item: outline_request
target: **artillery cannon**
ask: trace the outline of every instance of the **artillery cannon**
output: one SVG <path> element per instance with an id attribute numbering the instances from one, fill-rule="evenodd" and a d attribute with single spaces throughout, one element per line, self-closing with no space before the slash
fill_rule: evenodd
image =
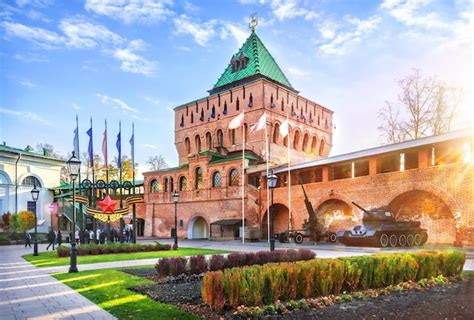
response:
<path id="1" fill-rule="evenodd" d="M 352 202 L 356 207 L 363 211 L 363 217 L 362 224 L 354 226 L 349 230 L 337 232 L 337 240 L 342 243 L 348 246 L 368 246 L 389 247 L 420 246 L 427 242 L 428 237 L 427 230 L 420 227 L 420 221 L 397 221 L 394 214 L 390 211 L 383 208 L 379 208 L 367 210 L 356 203 Z"/>
<path id="2" fill-rule="evenodd" d="M 288 230 L 278 234 L 275 234 L 274 237 L 276 239 L 281 243 L 286 243 L 293 239 L 295 243 L 300 244 L 304 241 L 305 237 L 317 242 L 321 241 L 325 239 L 329 242 L 336 242 L 337 238 L 335 233 L 330 232 L 321 230 L 322 229 L 318 223 L 317 216 L 302 184 L 300 183 L 302 188 L 305 200 L 304 200 L 306 209 L 308 213 L 309 219 L 305 220 L 303 227 L 303 229 L 293 230 Z"/>

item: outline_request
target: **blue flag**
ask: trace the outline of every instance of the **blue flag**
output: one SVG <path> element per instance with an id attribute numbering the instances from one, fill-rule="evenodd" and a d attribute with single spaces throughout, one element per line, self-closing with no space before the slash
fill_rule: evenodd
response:
<path id="1" fill-rule="evenodd" d="M 89 136 L 89 141 L 88 150 L 90 166 L 93 167 L 94 163 L 93 148 L 93 136 L 92 125 L 91 127 L 87 132 L 87 133 Z"/>
<path id="2" fill-rule="evenodd" d="M 121 128 L 117 136 L 117 140 L 116 145 L 118 151 L 118 155 L 117 166 L 120 170 L 122 168 L 121 153 Z"/>
<path id="3" fill-rule="evenodd" d="M 74 131 L 73 148 L 75 155 L 78 159 L 80 159 L 79 146 L 79 138 L 78 119 L 76 115 L 76 128 Z"/>

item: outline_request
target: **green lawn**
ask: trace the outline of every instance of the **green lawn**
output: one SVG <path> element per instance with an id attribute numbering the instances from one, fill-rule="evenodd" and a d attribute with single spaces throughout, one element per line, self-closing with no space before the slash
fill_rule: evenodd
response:
<path id="1" fill-rule="evenodd" d="M 119 319 L 178 319 L 182 320 L 193 319 L 199 318 L 182 310 L 172 305 L 160 303 L 153 300 L 146 296 L 134 292 L 126 289 L 130 287 L 152 283 L 152 281 L 124 273 L 116 269 L 102 269 L 104 270 L 85 271 L 74 274 L 64 273 L 52 274 L 55 278 L 72 288 L 82 295 L 110 313 Z"/>
<path id="2" fill-rule="evenodd" d="M 230 251 L 193 248 L 180 248 L 177 250 L 157 251 L 147 252 L 123 253 L 98 255 L 80 256 L 77 257 L 77 264 L 84 264 L 119 261 L 158 258 L 167 257 L 186 256 L 206 254 L 216 254 L 227 253 Z M 28 254 L 21 257 L 38 267 L 48 267 L 69 265 L 70 261 L 70 257 L 58 257 L 56 251 L 51 251 L 47 252 L 41 252 L 38 257 Z"/>

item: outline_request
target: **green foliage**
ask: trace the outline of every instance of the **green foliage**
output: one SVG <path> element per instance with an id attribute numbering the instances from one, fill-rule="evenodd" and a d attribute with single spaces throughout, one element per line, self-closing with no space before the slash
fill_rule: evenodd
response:
<path id="1" fill-rule="evenodd" d="M 23 232 L 31 229 L 34 228 L 35 224 L 35 216 L 33 212 L 29 211 L 20 211 L 18 214 L 18 229 Z"/>
<path id="2" fill-rule="evenodd" d="M 11 229 L 13 232 L 17 232 L 20 231 L 20 225 L 19 218 L 18 214 L 12 214 L 11 217 Z"/>
<path id="3" fill-rule="evenodd" d="M 340 294 L 343 288 L 348 291 L 364 290 L 391 286 L 391 290 L 403 291 L 408 287 L 397 284 L 404 283 L 412 284 L 419 279 L 419 275 L 430 275 L 434 269 L 437 277 L 433 281 L 437 284 L 445 283 L 445 276 L 451 276 L 461 273 L 465 259 L 465 253 L 448 249 L 447 251 L 434 251 L 390 254 L 334 259 L 317 259 L 287 263 L 273 263 L 248 267 L 227 269 L 205 275 L 202 290 L 206 295 L 204 302 L 210 305 L 213 301 L 212 293 L 218 295 L 221 303 L 224 299 L 227 304 L 234 307 L 242 305 L 249 306 L 255 306 L 263 304 L 271 304 L 279 300 L 284 301 L 334 294 Z M 342 301 L 350 301 L 352 297 L 344 292 L 338 299 Z M 425 261 L 429 264 L 426 268 L 421 263 Z M 221 281 L 220 285 L 214 282 Z M 292 303 L 288 307 L 293 308 Z"/>

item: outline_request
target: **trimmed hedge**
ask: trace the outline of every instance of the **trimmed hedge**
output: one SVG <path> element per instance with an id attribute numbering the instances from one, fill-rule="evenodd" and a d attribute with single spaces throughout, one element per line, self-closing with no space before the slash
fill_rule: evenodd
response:
<path id="1" fill-rule="evenodd" d="M 446 251 L 430 251 L 407 253 L 388 254 L 332 259 L 316 259 L 291 263 L 273 264 L 240 268 L 234 268 L 205 274 L 202 286 L 202 293 L 203 301 L 215 310 L 222 309 L 226 304 L 235 307 L 242 305 L 251 306 L 273 303 L 278 300 L 285 301 L 340 293 L 346 291 L 365 290 L 371 288 L 379 288 L 407 281 L 417 281 L 421 279 L 442 275 L 447 277 L 459 274 L 462 270 L 465 260 L 465 253 L 453 250 Z"/>
<path id="2" fill-rule="evenodd" d="M 197 274 L 209 271 L 215 271 L 222 270 L 226 268 L 230 268 L 254 265 L 262 265 L 271 262 L 290 262 L 314 259 L 316 255 L 313 251 L 306 249 L 301 249 L 297 250 L 291 249 L 286 250 L 276 250 L 272 252 L 268 251 L 261 251 L 254 253 L 233 253 L 225 257 L 221 255 L 212 255 L 208 263 L 204 256 L 196 256 L 189 258 L 182 258 L 186 260 L 184 265 L 187 265 L 189 259 L 190 271 L 191 274 Z M 162 258 L 157 263 L 155 268 L 159 276 L 163 277 L 170 276 L 176 276 L 183 273 L 186 273 L 186 269 L 172 267 L 177 263 L 174 258 Z"/>
<path id="3" fill-rule="evenodd" d="M 154 243 L 156 244 L 103 244 L 99 245 L 95 244 L 85 244 L 77 246 L 77 256 L 94 255 L 120 253 L 142 252 L 147 251 L 160 251 L 171 250 L 171 246 L 167 244 Z M 59 257 L 66 257 L 70 255 L 70 247 L 61 246 L 57 248 L 57 253 Z"/>

